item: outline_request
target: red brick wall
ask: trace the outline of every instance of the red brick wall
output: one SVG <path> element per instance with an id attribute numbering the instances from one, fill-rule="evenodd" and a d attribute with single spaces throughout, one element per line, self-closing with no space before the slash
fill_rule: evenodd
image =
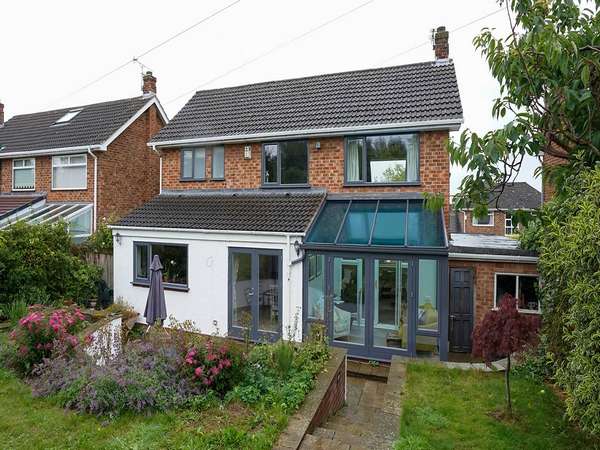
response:
<path id="1" fill-rule="evenodd" d="M 506 213 L 503 211 L 493 210 L 494 218 L 494 226 L 474 226 L 472 220 L 472 211 L 464 211 L 459 213 L 459 219 L 464 227 L 464 232 L 470 234 L 487 234 L 505 236 L 505 225 Z M 464 221 L 464 215 L 466 215 L 466 221 Z"/>
<path id="2" fill-rule="evenodd" d="M 326 188 L 330 192 L 421 192 L 440 193 L 444 195 L 446 224 L 449 220 L 449 183 L 450 173 L 449 158 L 446 148 L 448 137 L 448 131 L 434 131 L 420 133 L 420 186 L 376 186 L 370 185 L 345 187 L 344 182 L 344 137 L 309 139 L 309 182 L 312 187 Z M 225 181 L 210 181 L 210 156 L 206 160 L 207 169 L 207 181 L 180 181 L 180 151 L 176 149 L 163 150 L 163 189 L 242 189 L 259 188 L 261 184 L 261 161 L 262 143 L 252 143 L 252 158 L 248 160 L 243 159 L 244 144 L 225 145 Z M 317 151 L 315 144 L 318 139 L 322 147 Z"/>
<path id="3" fill-rule="evenodd" d="M 502 273 L 527 274 L 538 274 L 537 268 L 537 264 L 498 262 L 464 261 L 451 259 L 449 262 L 449 268 L 470 268 L 473 270 L 474 288 L 474 301 L 475 305 L 474 312 L 474 325 L 482 319 L 486 312 L 493 308 L 495 292 L 495 273 Z"/>
<path id="4" fill-rule="evenodd" d="M 543 202 L 545 203 L 553 198 L 555 191 L 555 187 L 552 182 L 548 179 L 547 175 L 543 173 L 542 176 L 542 182 Z M 543 167 L 550 167 L 565 164 L 566 160 L 562 158 L 556 156 L 550 155 L 545 153 L 543 157 L 542 164 Z"/>

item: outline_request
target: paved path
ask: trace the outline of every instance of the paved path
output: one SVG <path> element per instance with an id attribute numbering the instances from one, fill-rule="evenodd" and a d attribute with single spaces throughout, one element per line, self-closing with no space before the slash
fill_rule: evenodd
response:
<path id="1" fill-rule="evenodd" d="M 324 424 L 305 437 L 300 448 L 305 450 L 322 449 L 350 450 L 375 449 L 388 449 L 393 448 L 393 443 L 399 430 L 401 385 L 400 377 L 404 378 L 403 365 L 399 368 L 391 367 L 390 372 L 390 377 L 387 382 L 351 376 L 347 377 L 347 404 Z"/>

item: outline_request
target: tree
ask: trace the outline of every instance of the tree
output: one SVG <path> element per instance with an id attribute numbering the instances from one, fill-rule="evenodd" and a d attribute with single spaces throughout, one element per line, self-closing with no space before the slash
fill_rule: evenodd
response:
<path id="1" fill-rule="evenodd" d="M 494 37 L 492 30 L 484 29 L 474 40 L 474 44 L 486 59 L 492 74 L 500 83 L 500 96 L 491 107 L 494 118 L 504 118 L 509 114 L 515 117 L 503 127 L 481 136 L 466 129 L 458 141 L 448 144 L 452 162 L 467 168 L 472 173 L 465 177 L 454 200 L 455 208 L 473 206 L 478 215 L 486 214 L 488 207 L 501 196 L 505 185 L 517 176 L 525 155 L 541 158 L 544 153 L 557 157 L 564 163 L 552 169 L 544 168 L 544 177 L 551 176 L 557 187 L 557 194 L 561 195 L 563 181 L 566 175 L 595 166 L 600 159 L 600 0 L 584 4 L 593 5 L 591 9 L 581 9 L 581 0 L 498 0 L 499 5 L 505 5 L 511 30 L 508 36 L 503 38 Z"/>
<path id="2" fill-rule="evenodd" d="M 528 346 L 532 345 L 536 342 L 540 325 L 540 321 L 538 316 L 519 313 L 516 299 L 509 294 L 505 294 L 500 301 L 499 309 L 488 311 L 481 322 L 476 326 L 473 332 L 473 345 L 472 356 L 477 357 L 482 357 L 488 365 L 499 359 L 507 358 L 507 366 L 505 372 L 505 392 L 508 412 L 512 415 L 512 405 L 510 389 L 511 354 L 521 352 Z"/>

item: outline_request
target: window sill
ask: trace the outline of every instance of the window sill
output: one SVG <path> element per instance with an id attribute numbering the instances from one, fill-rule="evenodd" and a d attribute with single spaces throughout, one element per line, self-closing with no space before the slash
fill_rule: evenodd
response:
<path id="1" fill-rule="evenodd" d="M 24 188 L 20 189 L 16 188 L 11 189 L 12 192 L 34 192 L 35 190 L 35 188 Z"/>
<path id="2" fill-rule="evenodd" d="M 518 312 L 524 314 L 539 315 L 543 314 L 541 310 L 536 310 L 520 309 L 519 307 Z M 498 311 L 499 309 L 500 308 L 496 306 L 491 309 L 494 311 Z"/>
<path id="3" fill-rule="evenodd" d="M 208 180 L 205 178 L 180 178 L 179 181 L 182 182 L 205 182 Z"/>
<path id="4" fill-rule="evenodd" d="M 84 191 L 88 190 L 87 185 L 86 187 L 70 188 L 51 188 L 51 191 Z"/>
<path id="5" fill-rule="evenodd" d="M 310 189 L 312 185 L 308 184 L 263 184 L 262 186 L 261 184 L 261 189 Z"/>
<path id="6" fill-rule="evenodd" d="M 223 182 L 225 181 L 225 178 L 211 178 L 210 181 Z"/>
<path id="7" fill-rule="evenodd" d="M 167 290 L 183 292 L 187 292 L 189 291 L 189 287 L 181 285 L 163 284 L 164 290 Z M 132 285 L 138 287 L 142 287 L 149 288 L 150 284 L 149 283 L 139 282 L 131 282 Z"/>
<path id="8" fill-rule="evenodd" d="M 408 181 L 406 182 L 380 183 L 358 182 L 344 182 L 343 187 L 363 187 L 367 188 L 378 187 L 391 187 L 414 186 L 421 186 L 421 181 Z"/>

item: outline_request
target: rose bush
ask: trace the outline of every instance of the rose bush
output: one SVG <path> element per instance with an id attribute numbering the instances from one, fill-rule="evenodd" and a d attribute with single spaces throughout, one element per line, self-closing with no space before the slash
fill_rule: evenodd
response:
<path id="1" fill-rule="evenodd" d="M 194 346 L 189 349 L 184 359 L 184 369 L 205 388 L 214 390 L 219 393 L 222 394 L 231 389 L 235 382 L 239 377 L 241 359 L 232 353 L 227 346 L 223 345 L 217 348 L 215 344 L 212 340 L 208 340 L 204 345 Z"/>

